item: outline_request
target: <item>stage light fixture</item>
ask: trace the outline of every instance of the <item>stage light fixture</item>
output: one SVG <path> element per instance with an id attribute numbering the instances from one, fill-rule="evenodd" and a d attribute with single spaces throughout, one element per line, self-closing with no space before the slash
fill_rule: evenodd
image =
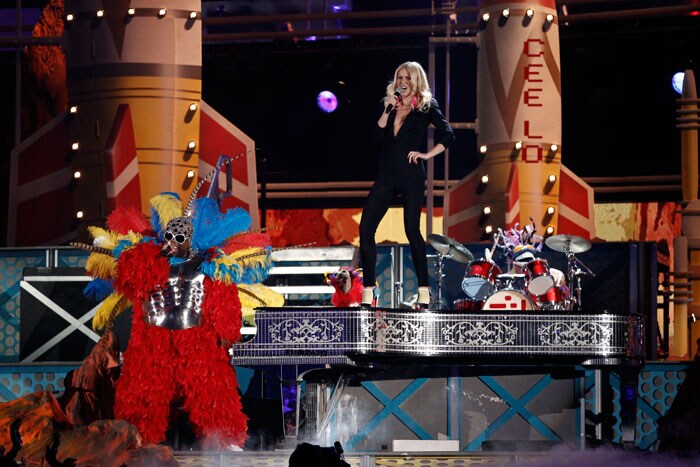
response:
<path id="1" fill-rule="evenodd" d="M 190 140 L 187 146 L 189 150 L 194 150 L 196 147 L 196 142 L 192 140 Z"/>
<path id="2" fill-rule="evenodd" d="M 189 106 L 189 110 L 193 112 L 197 110 L 197 106 L 198 107 L 196 103 L 191 103 Z"/>
<path id="3" fill-rule="evenodd" d="M 526 15 L 528 18 L 532 18 L 534 14 L 534 10 L 532 8 L 528 8 L 526 11 Z"/>
<path id="4" fill-rule="evenodd" d="M 193 170 L 189 170 L 186 175 L 188 179 L 191 179 L 195 177 L 195 171 Z"/>
<path id="5" fill-rule="evenodd" d="M 331 113 L 335 111 L 338 107 L 338 100 L 334 93 L 327 90 L 325 90 L 320 92 L 317 96 L 317 105 L 319 109 L 326 113 Z"/>
<path id="6" fill-rule="evenodd" d="M 558 145 L 556 144 L 551 144 L 550 147 L 550 151 L 553 152 L 557 152 L 558 148 Z"/>
<path id="7" fill-rule="evenodd" d="M 491 214 L 491 207 L 489 206 L 484 206 L 482 211 L 483 213 L 483 215 L 487 216 Z"/>
<path id="8" fill-rule="evenodd" d="M 481 178 L 481 183 L 485 185 L 486 184 L 488 184 L 489 180 L 489 179 L 488 175 L 483 175 Z"/>
<path id="9" fill-rule="evenodd" d="M 521 141 L 517 141 L 514 145 L 515 150 L 521 150 L 523 146 L 523 143 Z"/>
<path id="10" fill-rule="evenodd" d="M 82 174 L 81 173 L 79 170 L 76 170 L 73 174 L 73 178 L 76 179 L 80 179 Z"/>
<path id="11" fill-rule="evenodd" d="M 163 17 L 167 14 L 167 9 L 165 8 L 160 8 L 158 12 L 158 16 L 162 18 Z"/>
<path id="12" fill-rule="evenodd" d="M 72 105 L 74 106 L 70 106 L 69 111 L 72 114 L 76 114 L 78 110 L 78 106 L 76 105 Z"/>
<path id="13" fill-rule="evenodd" d="M 486 13 L 483 13 L 481 18 L 483 22 L 488 22 L 490 19 L 490 14 L 488 12 L 484 12 Z"/>
<path id="14" fill-rule="evenodd" d="M 73 14 L 69 13 L 67 15 L 66 13 L 65 20 L 68 22 L 70 22 L 74 20 L 75 18 Z"/>
<path id="15" fill-rule="evenodd" d="M 685 74 L 684 72 L 678 72 L 673 75 L 672 80 L 672 86 L 675 91 L 680 95 L 682 95 L 683 85 Z"/>
<path id="16" fill-rule="evenodd" d="M 504 8 L 502 11 L 502 15 L 504 18 L 508 18 L 510 14 L 510 9 L 508 8 Z"/>
<path id="17" fill-rule="evenodd" d="M 80 146 L 79 142 L 73 142 L 71 146 L 71 149 L 74 151 L 78 151 Z"/>
<path id="18" fill-rule="evenodd" d="M 102 18 L 104 15 L 104 10 L 97 10 L 96 13 L 96 17 L 98 18 Z"/>
<path id="19" fill-rule="evenodd" d="M 84 216 L 84 212 L 82 210 L 78 210 L 75 214 L 76 218 L 78 219 L 82 219 Z"/>
<path id="20" fill-rule="evenodd" d="M 553 215 L 555 211 L 555 208 L 552 206 L 548 206 L 546 211 L 549 216 Z"/>
<path id="21" fill-rule="evenodd" d="M 550 14 L 547 14 L 546 17 L 546 21 L 549 23 L 553 22 L 554 18 L 554 15 Z"/>
<path id="22" fill-rule="evenodd" d="M 488 150 L 488 146 L 486 145 L 481 145 L 479 148 L 479 152 L 482 154 L 486 154 Z"/>
<path id="23" fill-rule="evenodd" d="M 191 11 L 189 14 L 189 18 L 192 19 L 196 19 L 197 17 L 197 12 L 195 11 Z"/>
<path id="24" fill-rule="evenodd" d="M 491 225 L 486 225 L 484 229 L 485 234 L 490 235 L 493 231 L 493 226 Z"/>
<path id="25" fill-rule="evenodd" d="M 130 16 L 134 16 L 135 14 L 135 10 L 136 12 L 135 8 L 129 8 L 127 11 L 127 15 Z"/>
<path id="26" fill-rule="evenodd" d="M 546 228 L 546 234 L 548 235 L 552 235 L 554 232 L 554 227 L 551 226 L 551 225 Z"/>
<path id="27" fill-rule="evenodd" d="M 557 178 L 555 174 L 549 174 L 548 178 L 548 182 L 550 183 L 554 183 L 555 182 Z"/>

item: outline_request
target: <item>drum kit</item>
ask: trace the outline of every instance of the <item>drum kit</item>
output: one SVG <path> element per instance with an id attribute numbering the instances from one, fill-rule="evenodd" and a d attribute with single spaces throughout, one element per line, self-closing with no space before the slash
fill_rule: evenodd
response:
<path id="1" fill-rule="evenodd" d="M 437 251 L 438 289 L 436 307 L 430 309 L 444 309 L 443 292 L 443 259 L 450 259 L 467 264 L 461 287 L 467 298 L 458 298 L 453 303 L 453 309 L 458 312 L 534 310 L 557 311 L 582 311 L 581 293 L 583 277 L 595 275 L 576 255 L 588 251 L 592 246 L 590 241 L 573 235 L 562 234 L 544 238 L 544 244 L 551 249 L 566 255 L 567 268 L 565 272 L 550 268 L 546 259 L 535 257 L 517 267 L 513 267 L 505 272 L 492 259 L 488 249 L 484 258 L 477 258 L 465 247 L 451 238 L 432 233 L 428 238 L 428 242 Z"/>

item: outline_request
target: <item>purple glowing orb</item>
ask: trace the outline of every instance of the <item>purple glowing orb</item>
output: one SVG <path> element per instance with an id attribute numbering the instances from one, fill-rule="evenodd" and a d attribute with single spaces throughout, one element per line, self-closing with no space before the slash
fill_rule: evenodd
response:
<path id="1" fill-rule="evenodd" d="M 328 91 L 323 91 L 318 94 L 317 99 L 317 105 L 323 112 L 330 113 L 336 110 L 338 103 L 336 96 L 332 92 Z"/>

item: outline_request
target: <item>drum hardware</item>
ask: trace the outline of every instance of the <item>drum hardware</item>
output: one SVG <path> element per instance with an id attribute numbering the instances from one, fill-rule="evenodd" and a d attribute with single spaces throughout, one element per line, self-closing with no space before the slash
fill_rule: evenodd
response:
<path id="1" fill-rule="evenodd" d="M 428 237 L 428 243 L 439 253 L 445 257 L 463 263 L 468 263 L 474 260 L 473 254 L 465 247 L 460 243 L 455 240 L 445 236 L 437 234 L 430 234 Z"/>
<path id="2" fill-rule="evenodd" d="M 566 254 L 571 253 L 576 254 L 588 251 L 592 246 L 590 241 L 580 237 L 564 234 L 560 234 L 558 235 L 552 236 L 545 239 L 545 245 L 552 249 Z"/>
<path id="3" fill-rule="evenodd" d="M 398 281 L 394 283 L 394 296 L 395 298 L 394 303 L 398 304 L 402 304 L 403 294 L 403 286 L 402 282 Z"/>
<path id="4" fill-rule="evenodd" d="M 447 304 L 443 297 L 443 292 L 442 288 L 444 275 L 443 270 L 443 259 L 448 258 L 463 263 L 468 263 L 474 260 L 473 254 L 464 246 L 455 240 L 445 236 L 437 234 L 430 234 L 428 237 L 428 243 L 437 251 L 437 296 L 434 304 L 431 304 L 431 309 L 441 310 L 448 309 Z"/>
<path id="5" fill-rule="evenodd" d="M 580 237 L 565 234 L 561 234 L 550 237 L 545 240 L 545 244 L 552 249 L 564 253 L 567 258 L 567 270 L 566 274 L 568 287 L 570 292 L 570 303 L 569 308 L 573 311 L 582 311 L 582 294 L 581 279 L 586 276 L 590 276 L 595 277 L 595 275 L 584 263 L 574 255 L 588 251 L 592 246 L 590 241 Z"/>
<path id="6" fill-rule="evenodd" d="M 527 278 L 525 274 L 512 274 L 501 274 L 495 278 L 494 282 L 497 290 L 509 289 L 510 290 L 517 290 L 523 292 L 526 290 Z"/>

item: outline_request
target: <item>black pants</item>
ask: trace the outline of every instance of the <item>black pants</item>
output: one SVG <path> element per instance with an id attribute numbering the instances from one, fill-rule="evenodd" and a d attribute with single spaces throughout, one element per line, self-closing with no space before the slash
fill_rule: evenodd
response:
<path id="1" fill-rule="evenodd" d="M 412 257 L 419 286 L 429 286 L 429 280 L 426 253 L 426 245 L 420 231 L 420 217 L 424 196 L 424 182 L 398 177 L 398 181 L 377 180 L 373 186 L 365 203 L 360 224 L 360 256 L 363 273 L 363 285 L 370 288 L 376 284 L 376 268 L 377 256 L 375 236 L 377 228 L 388 209 L 394 196 L 399 193 L 403 199 L 404 215 L 404 229 L 410 245 Z"/>

